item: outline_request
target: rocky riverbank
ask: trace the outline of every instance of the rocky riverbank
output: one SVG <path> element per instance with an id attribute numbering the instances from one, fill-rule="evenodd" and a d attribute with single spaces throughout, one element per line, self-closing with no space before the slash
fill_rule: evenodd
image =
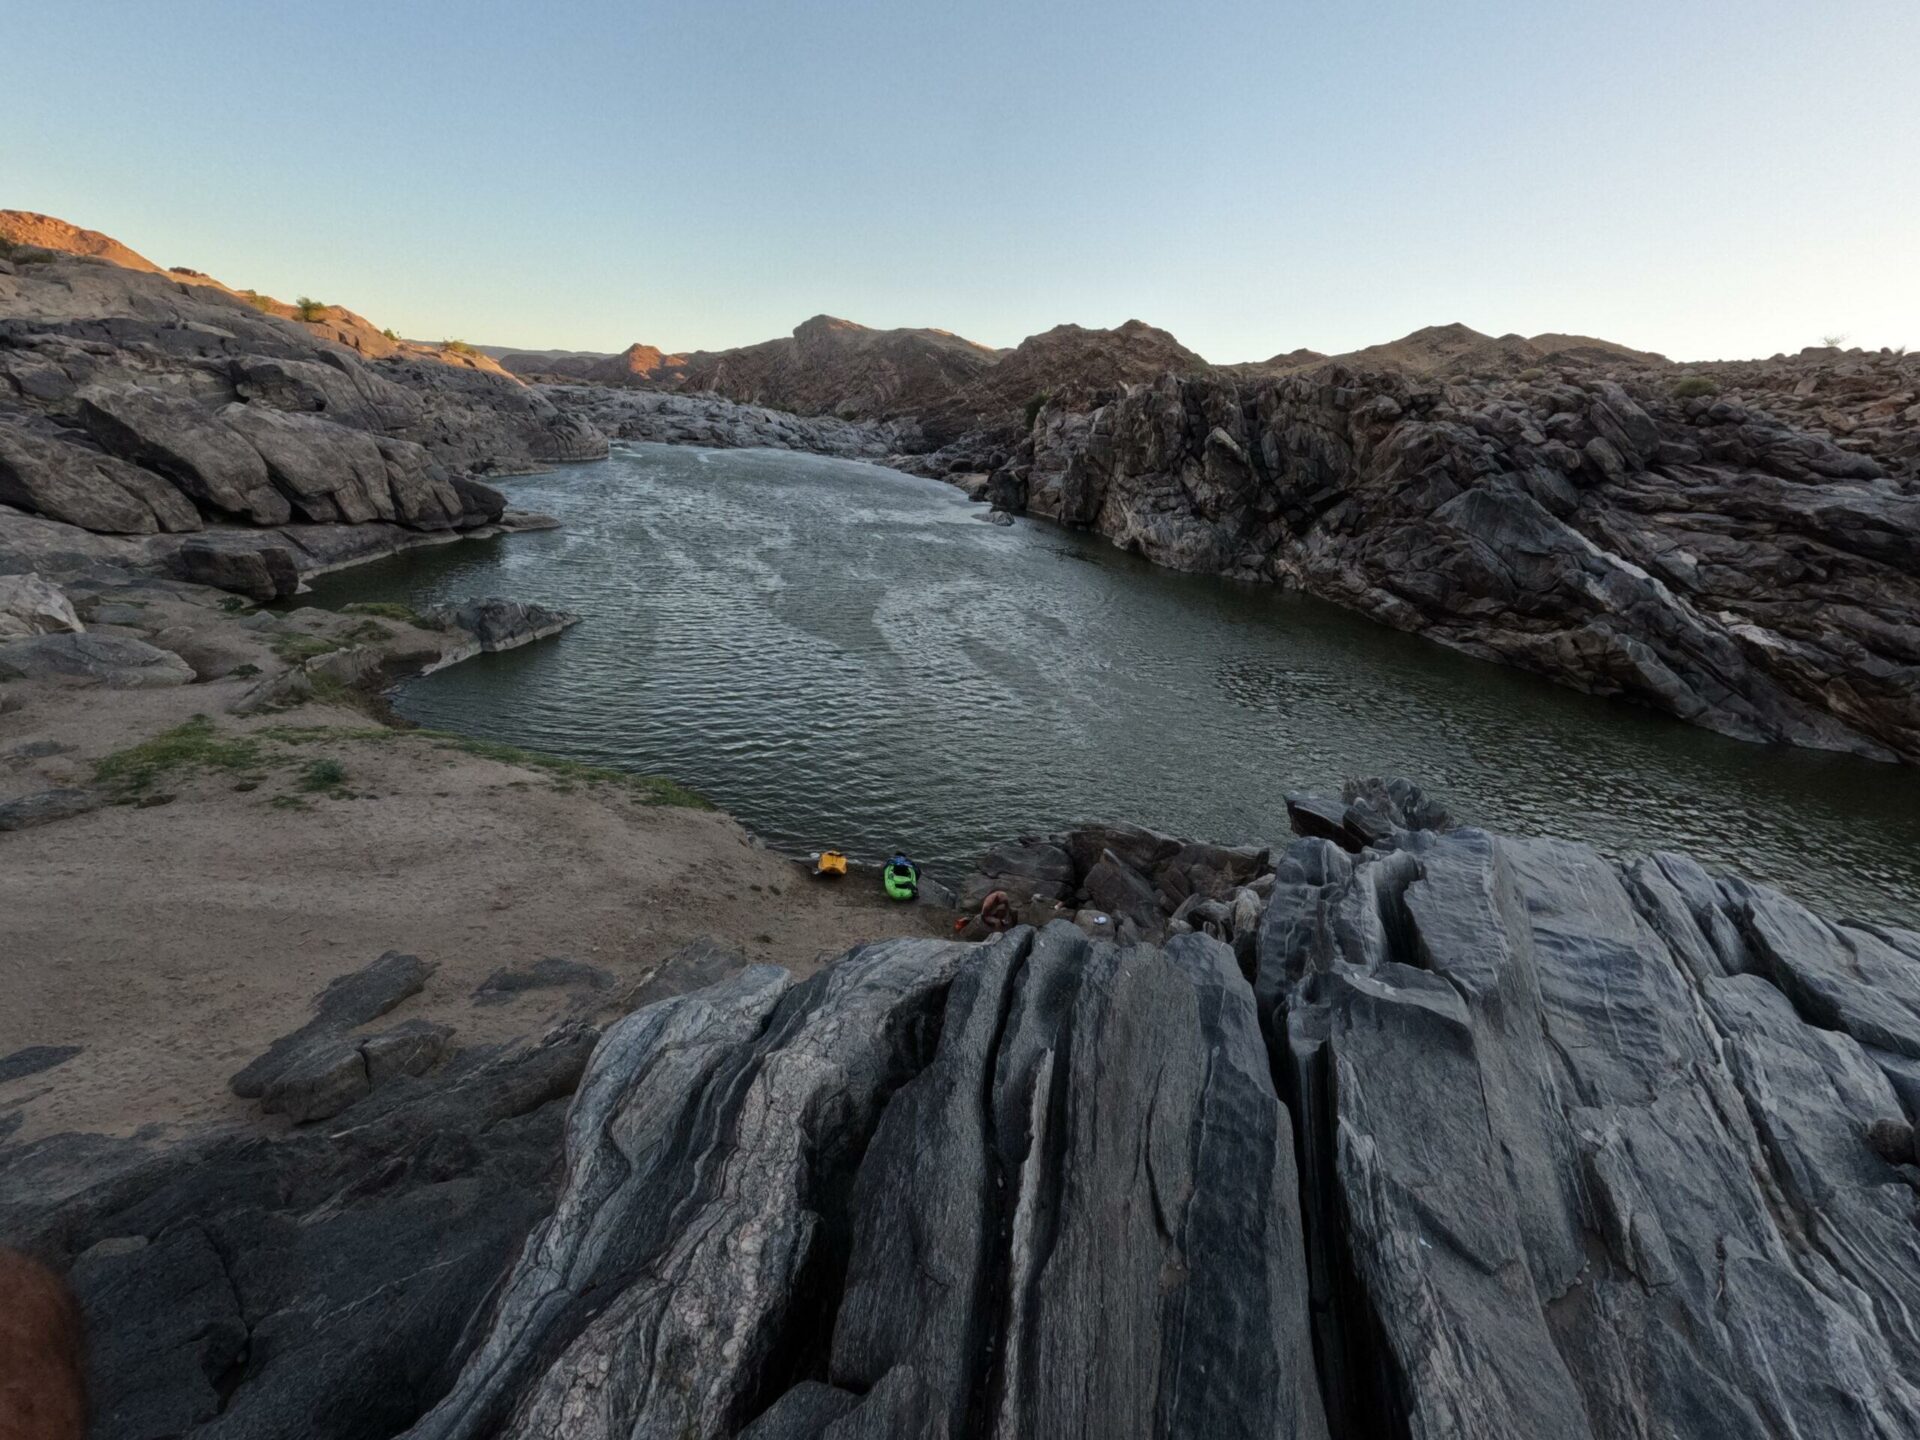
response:
<path id="1" fill-rule="evenodd" d="M 365 322 L 343 330 L 320 314 L 309 324 L 212 282 L 95 257 L 7 243 L 0 257 L 0 503 L 101 534 L 198 536 L 211 527 L 379 526 L 432 535 L 497 524 L 505 502 L 476 477 L 605 455 L 606 439 L 503 372 L 454 353 L 377 341 L 378 359 L 342 341 L 358 338 Z"/>
<path id="2" fill-rule="evenodd" d="M 1732 400 L 1662 385 L 1563 376 L 1457 385 L 1323 366 L 1293 377 L 1252 382 L 1169 377 L 1089 412 L 1044 412 L 1014 458 L 994 473 L 987 493 L 997 507 L 1090 528 L 1163 565 L 1297 587 L 1471 654 L 1514 664 L 1595 694 L 1621 696 L 1730 735 L 1913 761 L 1920 751 L 1920 484 L 1880 459 Z"/>
<path id="3" fill-rule="evenodd" d="M 523 644 L 557 644 L 576 616 L 516 602 L 484 599 L 423 614 L 395 605 L 263 609 L 232 594 L 95 561 L 74 574 L 0 576 L 0 956 L 8 995 L 0 1032 L 0 1137 L 246 1123 L 222 1088 L 234 1056 L 288 1028 L 347 953 L 406 947 L 445 967 L 408 1018 L 457 1031 L 451 1050 L 499 1042 L 569 1014 L 615 1006 L 649 970 L 698 939 L 733 957 L 808 968 L 861 937 L 943 932 L 948 922 L 931 907 L 888 907 L 875 886 L 820 887 L 673 782 L 390 723 L 381 692 L 398 679 Z M 473 997 L 494 972 L 532 978 L 503 981 L 481 1002 Z M 36 1057 L 61 1061 L 57 1078 L 39 1072 Z"/>
<path id="4" fill-rule="evenodd" d="M 1373 784 L 1290 808 L 1303 837 L 1274 852 L 1240 853 L 1115 826 L 999 846 L 976 880 L 1079 915 L 982 944 L 904 938 L 855 948 L 806 979 L 702 948 L 673 953 L 612 1005 L 586 1005 L 529 1038 L 461 1049 L 412 1008 L 445 968 L 403 951 L 339 975 L 287 1037 L 230 1063 L 233 1090 L 306 1123 L 273 1135 L 47 1139 L 4 1152 L 0 1233 L 61 1260 L 89 1312 L 101 1433 L 440 1437 L 555 1434 L 793 1437 L 932 1434 L 1629 1436 L 1906 1435 L 1920 1422 L 1915 1122 L 1920 1116 L 1920 935 L 1834 921 L 1670 855 L 1617 865 L 1576 844 L 1510 840 L 1456 824 L 1411 786 Z M 593 983 L 558 965 L 489 979 L 483 993 Z M 1085 933 L 1100 900 L 1152 938 L 1121 946 Z M 50 1088 L 59 1058 L 16 1058 Z"/>
<path id="5" fill-rule="evenodd" d="M 1589 336 L 1490 337 L 1453 324 L 1335 358 L 1299 350 L 1250 365 L 1212 366 L 1163 331 L 1133 320 L 1110 331 L 1060 325 L 1002 353 L 938 330 L 875 331 L 824 315 L 757 347 L 671 355 L 640 345 L 617 357 L 509 355 L 528 375 L 617 381 L 528 386 L 470 347 L 401 343 L 340 307 L 292 308 L 185 271 L 164 272 L 114 241 L 43 217 L 1 211 L 0 340 L 0 553 L 23 548 L 17 512 L 113 536 L 153 569 L 263 599 L 291 594 L 301 576 L 408 545 L 530 523 L 478 476 L 606 454 L 606 436 L 712 446 L 765 446 L 877 461 L 963 483 L 1004 512 L 1091 528 L 1163 565 L 1298 587 L 1404 630 L 1598 694 L 1622 697 L 1727 734 L 1913 762 L 1920 751 L 1920 359 L 1834 350 L 1687 366 Z"/>

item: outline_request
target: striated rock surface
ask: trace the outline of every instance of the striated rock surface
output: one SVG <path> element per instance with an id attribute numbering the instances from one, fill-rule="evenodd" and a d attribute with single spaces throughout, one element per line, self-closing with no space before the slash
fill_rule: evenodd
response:
<path id="1" fill-rule="evenodd" d="M 1293 585 L 1476 656 L 1512 663 L 1591 693 L 1621 696 L 1734 736 L 1920 760 L 1920 495 L 1875 459 L 1731 401 L 1593 379 L 1549 379 L 1467 388 L 1326 366 L 1299 376 L 1253 383 L 1168 377 L 1090 413 L 1048 418 L 989 485 L 995 505 L 1089 527 L 1165 566 Z"/>
<path id="2" fill-rule="evenodd" d="M 855 949 L 807 980 L 740 964 L 705 988 L 667 987 L 598 1037 L 571 1025 L 533 1046 L 395 1066 L 322 1129 L 179 1145 L 60 1136 L 0 1152 L 0 1237 L 66 1261 L 94 1328 L 96 1407 L 107 1435 L 574 1436 L 1429 1436 L 1476 1440 L 1912 1435 L 1920 1425 L 1920 934 L 1822 918 L 1772 892 L 1664 855 L 1619 864 L 1572 842 L 1508 839 L 1453 823 L 1413 786 L 1364 781 L 1338 801 L 1299 797 L 1289 808 L 1311 835 L 1251 854 L 1109 825 L 999 847 L 982 872 L 1068 890 L 1120 865 L 1193 914 L 1232 886 L 1237 914 L 1221 939 L 1163 913 L 1164 942 L 1118 945 L 1061 920 L 975 945 L 909 938 Z M 329 991 L 314 1025 L 270 1051 L 272 1071 L 307 1062 L 418 983 L 417 962 L 391 955 Z"/>

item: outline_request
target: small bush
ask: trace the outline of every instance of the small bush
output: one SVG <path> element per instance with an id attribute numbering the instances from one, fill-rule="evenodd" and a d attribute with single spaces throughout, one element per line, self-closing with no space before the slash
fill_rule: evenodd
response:
<path id="1" fill-rule="evenodd" d="M 345 632 L 341 638 L 344 643 L 358 644 L 367 643 L 380 643 L 393 639 L 394 631 L 372 619 L 365 619 Z"/>
<path id="2" fill-rule="evenodd" d="M 1686 376 L 1675 382 L 1670 391 L 1672 398 L 1680 400 L 1715 395 L 1719 388 L 1716 381 L 1707 376 Z"/>
<path id="3" fill-rule="evenodd" d="M 1025 410 L 1025 423 L 1027 430 L 1031 430 L 1040 412 L 1050 402 L 1050 393 L 1041 393 L 1031 398 L 1027 403 Z"/>
<path id="4" fill-rule="evenodd" d="M 345 786 L 347 775 L 344 767 L 339 761 L 329 758 L 320 758 L 310 762 L 303 770 L 297 784 L 299 790 L 310 793 L 338 791 Z"/>
<path id="5" fill-rule="evenodd" d="M 317 323 L 325 319 L 326 305 L 307 296 L 299 296 L 295 302 L 295 309 L 299 320 L 308 323 Z"/>
<path id="6" fill-rule="evenodd" d="M 250 289 L 239 292 L 249 305 L 264 313 L 272 313 L 277 302 L 273 301 L 270 297 L 263 296 L 256 291 Z"/>
<path id="7" fill-rule="evenodd" d="M 390 341 L 397 342 L 400 338 L 392 327 L 386 327 L 381 332 L 384 338 Z"/>
<path id="8" fill-rule="evenodd" d="M 456 339 L 447 339 L 442 342 L 442 348 L 447 351 L 458 354 L 473 356 L 479 353 L 476 347 L 462 340 Z"/>
<path id="9" fill-rule="evenodd" d="M 1837 349 L 1842 347 L 1848 338 L 1846 333 L 1834 333 L 1821 336 L 1821 343 L 1824 347 Z"/>
<path id="10" fill-rule="evenodd" d="M 395 602 L 351 602 L 342 607 L 343 613 L 356 615 L 371 616 L 416 625 L 422 624 L 422 617 L 411 606 Z"/>
<path id="11" fill-rule="evenodd" d="M 342 648 L 342 642 L 324 637 L 295 633 L 276 638 L 272 643 L 273 653 L 280 659 L 290 664 L 297 664 L 303 661 L 331 653 Z"/>

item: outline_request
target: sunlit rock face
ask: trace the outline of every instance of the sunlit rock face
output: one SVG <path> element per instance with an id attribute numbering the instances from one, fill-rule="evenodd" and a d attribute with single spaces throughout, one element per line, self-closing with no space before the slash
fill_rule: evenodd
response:
<path id="1" fill-rule="evenodd" d="M 492 522 L 460 484 L 473 473 L 513 472 L 606 454 L 605 437 L 479 356 L 391 341 L 345 311 L 305 324 L 210 281 L 93 257 L 35 250 L 0 259 L 0 503 L 96 532 L 137 535 L 190 532 L 218 522 L 248 525 L 389 523 L 420 531 L 469 529 Z"/>

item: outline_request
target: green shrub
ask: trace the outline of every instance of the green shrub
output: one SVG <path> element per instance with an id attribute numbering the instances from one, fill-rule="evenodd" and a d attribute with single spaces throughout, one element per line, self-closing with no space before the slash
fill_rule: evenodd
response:
<path id="1" fill-rule="evenodd" d="M 1030 399 L 1027 403 L 1025 411 L 1025 423 L 1027 430 L 1031 430 L 1040 412 L 1050 402 L 1050 393 L 1041 393 Z"/>
<path id="2" fill-rule="evenodd" d="M 272 643 L 271 648 L 277 657 L 290 664 L 297 664 L 303 661 L 331 653 L 342 648 L 343 642 L 325 637 L 296 633 L 279 636 Z"/>
<path id="3" fill-rule="evenodd" d="M 442 348 L 447 351 L 458 354 L 473 356 L 479 353 L 476 347 L 462 340 L 456 339 L 447 339 L 442 342 Z"/>
<path id="4" fill-rule="evenodd" d="M 297 783 L 297 788 L 308 793 L 337 791 L 344 787 L 347 776 L 344 767 L 339 761 L 329 758 L 320 758 L 312 761 L 304 768 Z"/>
<path id="5" fill-rule="evenodd" d="M 397 342 L 400 338 L 392 327 L 386 327 L 381 332 L 384 338 L 390 341 Z"/>
<path id="6" fill-rule="evenodd" d="M 300 320 L 307 323 L 316 323 L 324 320 L 327 307 L 324 303 L 307 296 L 299 296 L 295 303 L 295 309 Z"/>
<path id="7" fill-rule="evenodd" d="M 163 775 L 182 769 L 216 769 L 247 772 L 258 770 L 261 760 L 258 742 L 249 737 L 222 738 L 216 731 L 211 717 L 196 715 L 183 724 L 126 749 L 108 755 L 94 764 L 94 781 L 125 799 L 140 797 Z"/>
<path id="8" fill-rule="evenodd" d="M 416 625 L 421 624 L 422 618 L 410 605 L 394 602 L 351 602 L 342 607 L 343 613 L 356 615 L 371 616 Z"/>
<path id="9" fill-rule="evenodd" d="M 1672 397 L 1679 400 L 1715 395 L 1719 388 L 1717 382 L 1708 376 L 1684 376 L 1673 384 L 1670 393 Z"/>

